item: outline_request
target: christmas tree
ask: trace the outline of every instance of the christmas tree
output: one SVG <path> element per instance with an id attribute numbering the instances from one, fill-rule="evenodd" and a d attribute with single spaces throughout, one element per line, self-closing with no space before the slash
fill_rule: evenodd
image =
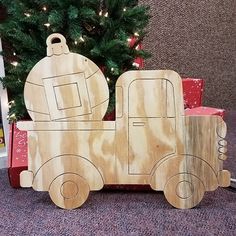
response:
<path id="1" fill-rule="evenodd" d="M 28 74 L 34 65 L 46 55 L 46 47 L 45 43 L 46 39 L 50 34 L 55 32 L 63 34 L 67 40 L 70 51 L 81 54 L 87 57 L 97 64 L 102 70 L 108 81 L 110 93 L 110 103 L 108 112 L 114 109 L 115 84 L 117 79 L 123 72 L 133 69 L 138 69 L 138 64 L 134 63 L 135 57 L 146 58 L 150 55 L 145 51 L 140 49 L 139 45 L 146 33 L 145 28 L 149 20 L 148 7 L 138 5 L 138 0 L 16 0 L 13 5 L 12 0 L 0 0 L 1 6 L 5 8 L 7 12 L 7 17 L 0 25 L 0 36 L 4 42 L 3 47 L 3 54 L 5 63 L 6 77 L 1 79 L 3 86 L 8 89 L 11 97 L 9 116 L 11 120 L 17 120 L 26 116 L 26 111 L 24 103 L 23 94 L 24 84 Z"/>

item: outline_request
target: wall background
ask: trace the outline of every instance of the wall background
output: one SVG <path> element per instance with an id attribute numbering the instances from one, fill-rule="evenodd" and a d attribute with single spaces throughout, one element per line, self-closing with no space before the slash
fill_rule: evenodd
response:
<path id="1" fill-rule="evenodd" d="M 231 110 L 236 110 L 236 0 L 146 0 L 140 0 L 139 3 L 143 5 L 147 5 L 151 7 L 151 12 L 152 17 L 148 27 L 149 34 L 144 41 L 144 47 L 152 53 L 152 57 L 145 62 L 145 69 L 172 69 L 176 71 L 183 77 L 189 77 L 202 78 L 205 80 L 204 101 L 204 105 Z"/>

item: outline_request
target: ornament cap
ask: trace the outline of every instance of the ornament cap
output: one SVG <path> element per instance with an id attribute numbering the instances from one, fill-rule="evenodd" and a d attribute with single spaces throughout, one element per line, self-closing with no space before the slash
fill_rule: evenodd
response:
<path id="1" fill-rule="evenodd" d="M 51 56 L 56 55 L 66 54 L 70 53 L 69 49 L 66 43 L 66 40 L 64 36 L 58 33 L 53 33 L 55 34 L 52 34 L 48 37 L 46 42 L 47 46 L 47 56 Z M 53 41 L 56 39 L 57 39 L 61 42 L 57 43 L 53 43 Z"/>

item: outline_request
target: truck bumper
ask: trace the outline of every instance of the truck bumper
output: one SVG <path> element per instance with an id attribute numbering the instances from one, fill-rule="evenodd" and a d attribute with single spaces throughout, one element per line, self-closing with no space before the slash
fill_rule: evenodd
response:
<path id="1" fill-rule="evenodd" d="M 23 170 L 20 174 L 20 183 L 21 187 L 32 187 L 33 181 L 33 172 L 26 170 L 24 172 Z"/>
<path id="2" fill-rule="evenodd" d="M 229 171 L 227 170 L 223 170 L 219 172 L 218 175 L 218 182 L 220 187 L 226 187 L 230 186 L 230 181 L 231 175 Z"/>

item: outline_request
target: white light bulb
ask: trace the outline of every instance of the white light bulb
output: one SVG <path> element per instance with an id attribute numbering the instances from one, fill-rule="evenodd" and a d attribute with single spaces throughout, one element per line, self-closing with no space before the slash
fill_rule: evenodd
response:
<path id="1" fill-rule="evenodd" d="M 134 48 L 137 50 L 139 50 L 139 45 L 138 45 Z"/>
<path id="2" fill-rule="evenodd" d="M 79 43 L 75 40 L 74 42 L 76 46 L 78 44 Z"/>
<path id="3" fill-rule="evenodd" d="M 123 8 L 124 13 L 127 9 L 126 6 L 125 8 Z"/>
<path id="4" fill-rule="evenodd" d="M 108 12 L 107 12 L 103 15 L 106 17 L 108 17 Z"/>
<path id="5" fill-rule="evenodd" d="M 111 71 L 114 71 L 114 68 L 112 66 Z"/>
<path id="6" fill-rule="evenodd" d="M 14 100 L 13 100 L 9 102 L 8 105 L 9 108 L 16 103 L 15 102 Z"/>
<path id="7" fill-rule="evenodd" d="M 23 14 L 27 17 L 30 17 L 32 15 L 29 13 L 25 13 Z"/>
<path id="8" fill-rule="evenodd" d="M 134 62 L 135 63 L 131 64 L 137 68 L 139 68 L 140 65 L 139 64 Z"/>
<path id="9" fill-rule="evenodd" d="M 18 67 L 18 62 L 16 61 L 12 62 L 11 64 L 16 67 L 17 65 Z"/>
<path id="10" fill-rule="evenodd" d="M 42 9 L 44 10 L 42 11 L 47 11 L 47 7 L 45 6 L 44 5 Z"/>
<path id="11" fill-rule="evenodd" d="M 107 77 L 106 79 L 108 83 L 110 81 L 111 80 Z"/>
<path id="12" fill-rule="evenodd" d="M 102 16 L 102 9 L 99 13 L 99 16 Z"/>
<path id="13" fill-rule="evenodd" d="M 79 38 L 83 43 L 85 41 L 83 37 L 82 36 Z"/>
<path id="14" fill-rule="evenodd" d="M 138 34 L 140 33 L 136 32 L 133 34 L 137 37 L 140 35 Z"/>
<path id="15" fill-rule="evenodd" d="M 14 118 L 12 119 L 16 118 L 16 116 L 14 112 L 11 116 L 10 114 L 10 118 Z"/>
<path id="16" fill-rule="evenodd" d="M 133 40 L 130 38 L 128 38 L 127 41 L 130 42 Z"/>
<path id="17" fill-rule="evenodd" d="M 17 53 L 13 52 L 13 55 L 16 56 L 16 54 Z"/>
<path id="18" fill-rule="evenodd" d="M 43 25 L 49 28 L 50 27 L 50 23 L 46 23 Z"/>

